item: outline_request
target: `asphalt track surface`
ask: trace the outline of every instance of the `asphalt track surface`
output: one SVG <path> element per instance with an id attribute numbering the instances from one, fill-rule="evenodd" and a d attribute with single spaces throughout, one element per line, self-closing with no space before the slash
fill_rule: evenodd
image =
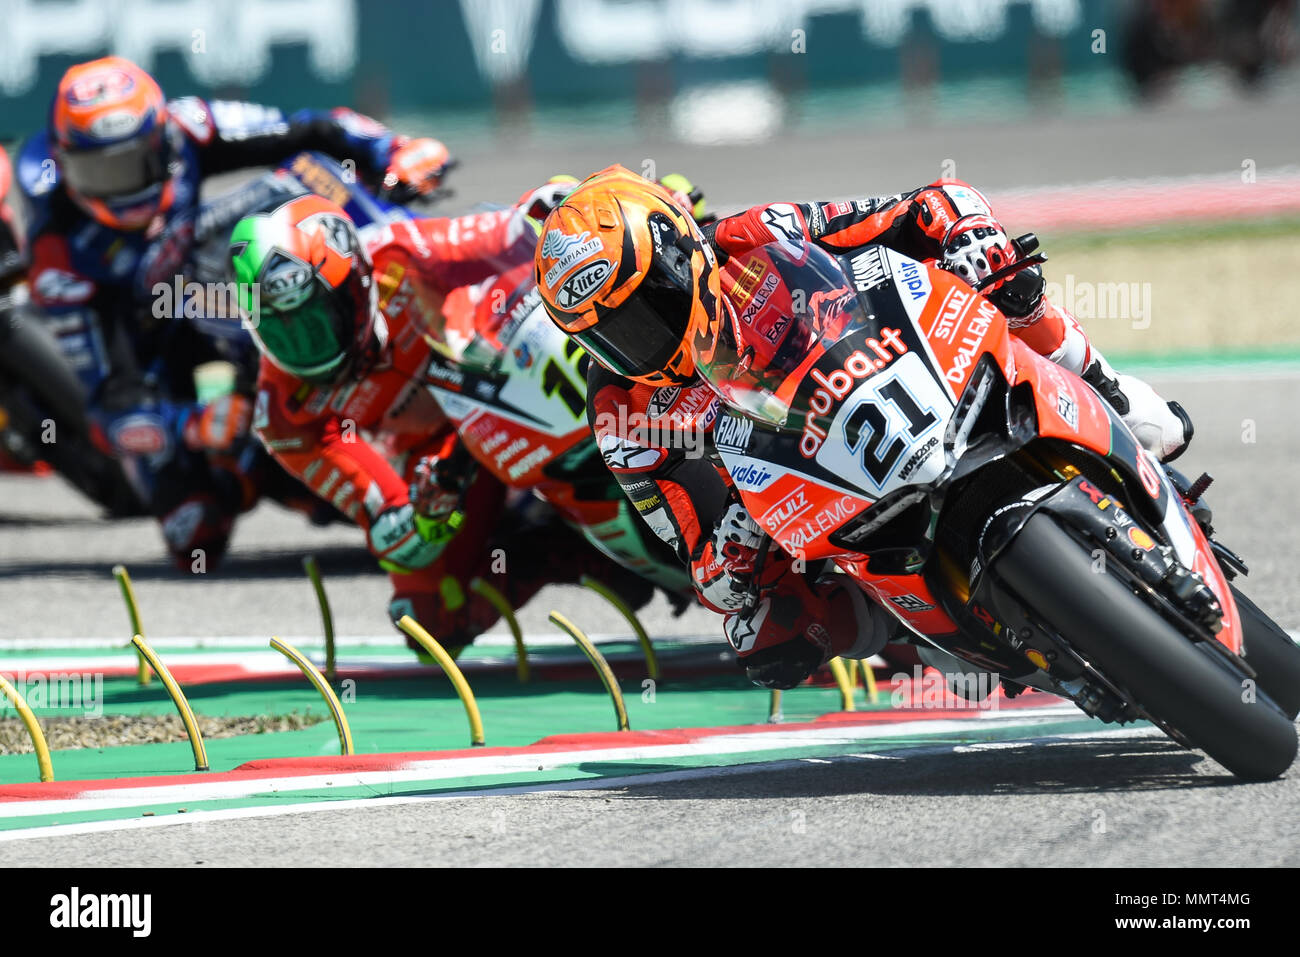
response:
<path id="1" fill-rule="evenodd" d="M 1053 112 L 975 117 L 964 123 L 918 121 L 904 130 L 873 123 L 869 105 L 833 125 L 822 125 L 766 142 L 713 146 L 668 141 L 527 139 L 514 132 L 502 132 L 496 140 L 451 146 L 463 161 L 449 182 L 456 191 L 450 206 L 481 200 L 510 201 L 526 189 L 560 172 L 582 177 L 615 162 L 641 173 L 651 167 L 657 175 L 680 171 L 702 188 L 713 209 L 728 214 L 755 202 L 797 201 L 883 195 L 909 190 L 943 175 L 954 175 L 988 191 L 1018 190 L 1113 179 L 1145 179 L 1221 174 L 1238 177 L 1249 159 L 1258 172 L 1300 165 L 1300 127 L 1285 118 L 1295 115 L 1296 104 L 1250 100 L 1228 102 L 1209 108 L 1178 104 L 1132 112 L 1088 115 Z M 1033 222 L 1006 224 L 1013 229 L 1034 229 Z"/>
<path id="2" fill-rule="evenodd" d="M 531 788 L 513 792 L 315 807 L 308 813 L 186 823 L 7 841 L 2 854 L 10 866 L 106 863 L 129 865 L 576 865 L 1007 864 L 1300 865 L 1300 771 L 1268 784 L 1240 785 L 1210 759 L 1178 748 L 1151 730 L 1109 731 L 1100 726 L 1084 737 L 894 751 L 888 754 L 665 773 L 591 785 Z M 0 477 L 0 601 L 3 637 L 121 636 L 126 623 L 108 568 L 120 560 L 132 568 L 148 630 L 154 635 L 232 635 L 315 632 L 316 612 L 297 560 L 308 549 L 322 555 L 341 635 L 382 634 L 386 581 L 356 554 L 356 534 L 344 528 L 312 529 L 275 506 L 264 506 L 241 523 L 227 565 L 204 577 L 181 579 L 159 559 L 157 534 L 147 521 L 105 523 L 52 480 Z M 1300 629 L 1298 518 L 1292 473 L 1300 432 L 1292 411 L 1300 402 L 1300 372 L 1164 375 L 1155 381 L 1164 393 L 1182 400 L 1197 423 L 1197 439 L 1184 465 L 1216 476 L 1209 496 L 1223 540 L 1246 557 L 1252 568 L 1246 590 L 1286 628 Z M 623 631 L 621 623 L 571 588 L 552 588 L 523 611 L 525 631 L 551 631 L 543 619 L 551 607 L 581 609 L 590 630 Z M 644 616 L 651 635 L 708 631 L 715 623 L 700 611 L 675 620 L 658 604 Z"/>

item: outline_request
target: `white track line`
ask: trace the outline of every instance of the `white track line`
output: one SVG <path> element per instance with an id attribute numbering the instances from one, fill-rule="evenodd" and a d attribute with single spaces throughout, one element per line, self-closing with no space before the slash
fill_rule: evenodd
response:
<path id="1" fill-rule="evenodd" d="M 356 809 L 376 809 L 454 800 L 564 791 L 604 790 L 791 769 L 807 763 L 809 759 L 796 758 L 773 761 L 678 770 L 584 780 L 451 792 L 436 795 L 360 798 L 264 807 L 200 810 L 170 816 L 80 823 L 0 831 L 0 842 L 64 837 L 97 833 L 187 825 L 198 825 L 223 821 L 284 816 Z M 891 755 L 871 753 L 845 755 L 817 759 L 817 763 L 837 763 L 886 757 L 904 761 L 909 756 L 968 753 L 981 749 L 976 745 L 917 745 L 900 747 Z M 1023 739 L 1013 743 L 1018 747 L 1038 747 L 1102 737 L 1109 739 L 1158 736 L 1158 732 L 1149 728 L 1125 728 L 1103 731 L 1074 733 Z M 1006 745 L 1012 742 L 988 742 Z"/>
<path id="2" fill-rule="evenodd" d="M 37 639 L 27 638 L 0 638 L 0 652 L 130 648 L 130 643 L 120 637 L 93 637 L 78 637 Z M 270 633 L 263 635 L 183 636 L 152 639 L 149 644 L 157 651 L 203 649 L 267 647 L 270 637 Z M 340 636 L 336 641 L 336 650 L 347 650 L 351 648 L 390 648 L 396 651 L 409 651 L 401 636 Z M 523 634 L 523 640 L 528 647 L 573 647 L 573 639 L 559 633 Z M 726 644 L 720 632 L 716 635 L 656 635 L 656 640 L 670 641 L 676 644 Z M 500 633 L 487 633 L 476 638 L 472 647 L 514 648 L 512 635 Z M 324 641 L 320 635 L 302 636 L 280 635 L 281 639 L 302 650 L 324 649 Z M 636 642 L 636 636 L 593 632 L 588 635 L 594 643 L 611 642 Z"/>
<path id="3" fill-rule="evenodd" d="M 1028 727 L 1078 715 L 1072 705 L 996 712 L 978 710 L 970 719 L 932 719 L 891 724 L 827 725 L 799 729 L 708 735 L 687 743 L 608 748 L 416 760 L 397 770 L 344 771 L 122 788 L 95 786 L 97 782 L 88 782 L 82 797 L 44 800 L 28 799 L 0 802 L 0 819 L 142 807 L 148 805 L 252 798 L 264 794 L 348 787 L 390 788 L 396 785 L 489 775 L 517 774 L 590 762 L 647 760 L 677 757 L 706 757 L 760 753 L 765 751 L 855 744 L 859 742 L 915 735 L 936 735 L 969 731 L 974 723 L 995 722 L 1011 726 L 1023 724 Z"/>

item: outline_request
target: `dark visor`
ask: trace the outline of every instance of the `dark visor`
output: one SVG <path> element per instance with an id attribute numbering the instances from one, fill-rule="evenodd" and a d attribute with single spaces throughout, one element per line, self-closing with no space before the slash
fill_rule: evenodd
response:
<path id="1" fill-rule="evenodd" d="M 306 380 L 331 379 L 338 371 L 354 342 L 361 309 L 369 310 L 368 298 L 354 270 L 341 288 L 330 291 L 320 280 L 314 281 L 315 289 L 311 297 L 293 309 L 281 312 L 264 305 L 252 330 L 265 349 L 282 367 Z"/>
<path id="2" fill-rule="evenodd" d="M 142 192 L 163 182 L 167 177 L 168 153 L 165 142 L 164 127 L 160 125 L 147 136 L 95 149 L 61 151 L 60 161 L 67 183 L 76 191 L 87 197 L 110 199 L 123 197 Z"/>
<path id="3" fill-rule="evenodd" d="M 656 256 L 646 277 L 626 302 L 611 310 L 597 309 L 599 319 L 596 325 L 573 336 L 588 351 L 611 370 L 626 377 L 641 376 L 662 371 L 682 347 L 692 311 L 692 296 L 689 290 L 663 268 Z"/>

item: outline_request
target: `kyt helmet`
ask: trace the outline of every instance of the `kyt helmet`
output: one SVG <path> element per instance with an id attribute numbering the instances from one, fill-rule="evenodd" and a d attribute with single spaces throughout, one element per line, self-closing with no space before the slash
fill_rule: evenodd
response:
<path id="1" fill-rule="evenodd" d="M 171 204 L 173 192 L 170 171 L 173 155 L 165 97 L 155 80 L 144 70 L 124 58 L 111 56 L 70 67 L 60 81 L 51 110 L 49 137 L 69 197 L 99 223 L 123 231 L 142 229 Z"/>
<path id="2" fill-rule="evenodd" d="M 655 387 L 691 381 L 695 371 L 688 340 L 691 328 L 715 323 L 720 315 L 718 275 L 713 251 L 690 213 L 666 188 L 613 165 L 583 181 L 545 220 L 535 257 L 536 281 L 548 313 L 558 326 L 580 343 L 598 363 L 617 374 Z"/>
<path id="3" fill-rule="evenodd" d="M 387 338 L 387 328 L 378 312 L 371 262 L 352 221 L 341 207 L 315 194 L 306 194 L 240 220 L 232 232 L 229 250 L 244 318 L 262 352 L 277 366 L 304 380 L 320 384 L 337 381 L 363 357 L 377 355 Z"/>

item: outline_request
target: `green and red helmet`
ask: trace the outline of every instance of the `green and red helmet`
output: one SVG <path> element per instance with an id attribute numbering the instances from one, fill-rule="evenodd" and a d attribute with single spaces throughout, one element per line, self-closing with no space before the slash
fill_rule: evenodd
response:
<path id="1" fill-rule="evenodd" d="M 383 346 L 387 330 L 378 310 L 372 263 L 352 221 L 341 207 L 317 195 L 308 193 L 239 220 L 232 232 L 229 249 L 243 317 L 261 351 L 278 367 L 304 380 L 323 385 L 341 379 L 359 358 Z"/>

